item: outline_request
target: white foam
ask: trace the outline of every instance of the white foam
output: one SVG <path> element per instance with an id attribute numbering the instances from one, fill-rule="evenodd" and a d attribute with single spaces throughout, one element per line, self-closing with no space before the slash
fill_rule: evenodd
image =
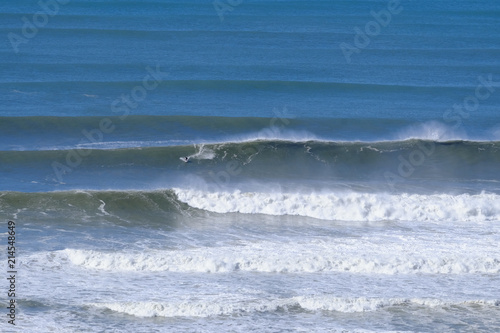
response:
<path id="1" fill-rule="evenodd" d="M 146 252 L 123 251 L 117 252 L 107 252 L 91 250 L 71 249 L 35 254 L 23 260 L 27 266 L 40 265 L 44 267 L 64 267 L 72 269 L 76 266 L 86 270 L 95 270 L 115 272 L 156 272 L 161 271 L 178 272 L 223 273 L 238 271 L 276 273 L 296 273 L 343 272 L 353 274 L 494 274 L 500 273 L 500 254 L 494 237 L 481 236 L 481 242 L 468 236 L 450 238 L 445 235 L 431 237 L 425 236 L 404 237 L 400 236 L 377 238 L 336 238 L 324 240 L 308 239 L 281 241 L 240 242 L 236 245 L 229 245 L 214 247 L 203 247 L 169 250 L 153 250 Z"/>
<path id="2" fill-rule="evenodd" d="M 348 313 L 376 311 L 382 308 L 401 306 L 421 306 L 431 308 L 450 306 L 469 306 L 473 305 L 494 306 L 500 306 L 500 300 L 479 300 L 451 301 L 428 298 L 368 298 L 364 297 L 354 298 L 345 298 L 325 295 L 323 296 L 303 296 L 294 298 L 302 308 L 312 311 L 332 311 Z"/>
<path id="3" fill-rule="evenodd" d="M 259 299 L 235 300 L 222 294 L 218 299 L 200 300 L 189 300 L 169 302 L 150 302 L 146 301 L 132 302 L 90 303 L 89 306 L 106 309 L 139 317 L 205 317 L 237 315 L 259 312 L 272 312 L 282 309 L 300 308 L 309 311 L 324 311 L 348 313 L 356 313 L 377 311 L 384 308 L 395 307 L 421 306 L 432 308 L 450 306 L 468 306 L 473 305 L 498 306 L 500 301 L 494 300 L 450 301 L 445 301 L 437 299 L 374 298 L 338 297 L 330 295 L 313 296 L 302 296 L 272 300 Z"/>
<path id="4" fill-rule="evenodd" d="M 417 124 L 408 127 L 398 133 L 396 138 L 399 140 L 419 139 L 426 140 L 440 141 L 461 140 L 468 140 L 467 136 L 462 129 L 456 129 L 441 122 L 435 121 L 429 121 Z"/>
<path id="5" fill-rule="evenodd" d="M 274 126 L 270 126 L 270 127 L 263 129 L 258 132 L 238 137 L 234 142 L 245 142 L 261 140 L 286 141 L 298 142 L 315 141 L 322 141 L 325 140 L 312 133 L 302 130 L 295 130 L 285 129 L 280 127 Z"/>
<path id="6" fill-rule="evenodd" d="M 98 208 L 99 211 L 103 214 L 107 216 L 110 216 L 110 214 L 106 211 L 105 210 L 106 203 L 102 200 L 98 200 L 102 203 L 101 204 Z"/>
<path id="7" fill-rule="evenodd" d="M 388 220 L 405 221 L 500 221 L 500 196 L 492 193 L 450 195 L 446 194 L 436 194 L 430 195 L 410 194 L 360 193 L 353 192 L 345 193 L 278 193 L 242 192 L 237 190 L 232 192 L 211 192 L 176 188 L 174 190 L 179 200 L 195 208 L 218 213 L 234 213 L 280 215 L 298 215 L 327 220 L 348 221 L 384 221 Z"/>
<path id="8" fill-rule="evenodd" d="M 211 149 L 207 147 L 203 144 L 202 144 L 197 147 L 195 144 L 194 148 L 199 150 L 197 152 L 193 154 L 188 156 L 190 159 L 213 159 L 215 156 L 215 152 Z"/>
<path id="9" fill-rule="evenodd" d="M 277 310 L 282 305 L 280 301 L 252 301 L 246 304 L 243 302 L 232 301 L 228 299 L 215 301 L 211 300 L 201 301 L 179 301 L 170 303 L 164 302 L 126 302 L 104 303 L 93 303 L 89 305 L 101 308 L 106 308 L 113 311 L 141 317 L 205 317 L 231 315 L 239 315 L 247 313 L 262 312 L 272 312 Z"/>

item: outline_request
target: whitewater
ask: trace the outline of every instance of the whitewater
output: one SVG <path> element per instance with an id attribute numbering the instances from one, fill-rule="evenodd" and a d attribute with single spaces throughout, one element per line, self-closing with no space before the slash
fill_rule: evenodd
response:
<path id="1" fill-rule="evenodd" d="M 152 0 L 146 1 L 18 0 L 0 2 L 0 189 L 1 280 L 0 287 L 0 331 L 29 333 L 272 332 L 364 333 L 401 332 L 500 332 L 500 71 L 500 2 L 496 0 L 470 1 L 372 1 Z M 15 254 L 15 296 L 8 296 L 7 259 Z M 11 221 L 16 227 L 15 251 L 7 251 Z M 16 305 L 15 327 L 6 320 L 12 298 Z M 343 51 L 348 44 L 354 48 L 348 62 Z"/>
<path id="2" fill-rule="evenodd" d="M 50 163 L 65 163 L 66 157 L 78 151 L 78 146 L 1 151 L 4 170 L 10 169 L 0 195 L 0 213 L 10 219 L 22 222 L 20 265 L 22 276 L 20 287 L 29 296 L 20 298 L 20 327 L 64 332 L 113 326 L 118 331 L 156 331 L 189 330 L 201 324 L 207 332 L 238 323 L 238 331 L 286 331 L 291 327 L 288 318 L 293 318 L 294 330 L 317 332 L 402 332 L 454 330 L 477 332 L 498 326 L 500 257 L 497 244 L 500 231 L 500 181 L 497 171 L 500 148 L 498 141 L 457 139 L 434 140 L 430 137 L 371 141 L 293 140 L 283 137 L 189 144 L 181 143 L 138 146 L 134 137 L 122 147 L 85 146 L 88 155 L 59 181 Z M 420 150 L 427 160 L 416 168 L 410 178 L 397 171 L 402 155 L 408 162 L 413 152 Z M 393 184 L 385 177 L 389 170 L 403 180 Z M 39 191 L 20 191 L 28 183 Z M 408 131 L 407 123 L 394 133 Z M 190 156 L 188 164 L 180 160 L 180 156 Z M 452 166 L 463 163 L 459 170 Z"/>

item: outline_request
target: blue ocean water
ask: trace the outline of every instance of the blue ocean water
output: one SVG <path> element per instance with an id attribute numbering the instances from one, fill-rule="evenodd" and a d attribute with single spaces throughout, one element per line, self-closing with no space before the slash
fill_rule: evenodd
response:
<path id="1" fill-rule="evenodd" d="M 0 3 L 0 218 L 16 222 L 19 271 L 15 328 L 3 315 L 1 331 L 44 332 L 448 332 L 490 332 L 500 329 L 500 250 L 500 172 L 500 3 L 496 1 L 369 1 L 252 1 L 248 0 L 176 1 L 23 0 Z M 9 300 L 0 300 L 4 310 Z"/>

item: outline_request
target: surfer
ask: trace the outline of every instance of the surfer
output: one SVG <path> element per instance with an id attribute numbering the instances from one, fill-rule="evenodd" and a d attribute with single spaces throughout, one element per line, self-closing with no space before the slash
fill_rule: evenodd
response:
<path id="1" fill-rule="evenodd" d="M 186 156 L 181 159 L 186 163 L 189 161 L 189 157 Z"/>

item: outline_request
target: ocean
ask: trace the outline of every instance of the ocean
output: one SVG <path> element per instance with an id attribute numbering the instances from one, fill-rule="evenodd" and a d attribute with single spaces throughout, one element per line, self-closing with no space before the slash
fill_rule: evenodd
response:
<path id="1" fill-rule="evenodd" d="M 2 227 L 1 332 L 494 332 L 500 329 L 500 2 L 495 0 L 473 1 L 350 0 L 274 1 L 250 0 L 181 1 L 167 0 L 20 0 L 0 2 L 0 219 Z"/>

